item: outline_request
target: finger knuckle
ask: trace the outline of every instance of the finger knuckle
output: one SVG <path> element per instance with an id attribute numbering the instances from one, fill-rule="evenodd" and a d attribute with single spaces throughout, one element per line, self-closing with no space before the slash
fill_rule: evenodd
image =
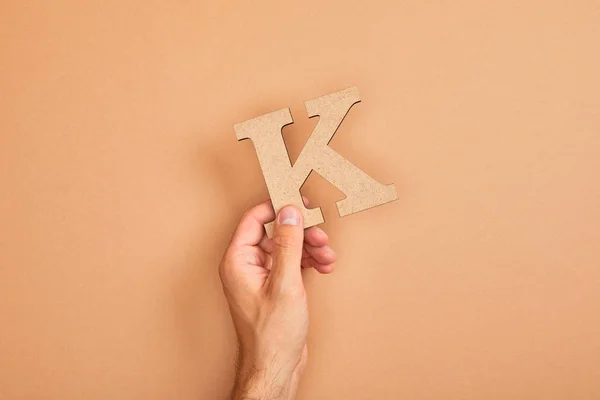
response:
<path id="1" fill-rule="evenodd" d="M 226 280 L 231 278 L 232 271 L 233 267 L 233 263 L 234 255 L 229 251 L 227 251 L 224 255 L 219 266 L 219 274 L 222 281 L 226 281 Z"/>
<path id="2" fill-rule="evenodd" d="M 228 281 L 230 273 L 229 271 L 230 269 L 225 262 L 221 262 L 219 269 L 219 276 L 222 282 Z"/>
<path id="3" fill-rule="evenodd" d="M 250 216 L 251 218 L 251 210 L 246 210 L 242 215 L 241 219 L 239 220 L 242 221 L 243 221 L 249 218 Z"/>
<path id="4" fill-rule="evenodd" d="M 272 239 L 274 243 L 277 247 L 285 249 L 293 248 L 295 244 L 294 238 L 286 235 L 281 235 L 280 236 L 276 236 Z"/>

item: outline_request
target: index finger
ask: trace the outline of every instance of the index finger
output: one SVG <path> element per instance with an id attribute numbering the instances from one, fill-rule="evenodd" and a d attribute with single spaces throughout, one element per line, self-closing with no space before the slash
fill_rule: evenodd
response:
<path id="1" fill-rule="evenodd" d="M 244 213 L 233 235 L 231 243 L 237 246 L 255 246 L 259 244 L 264 234 L 264 224 L 273 221 L 275 218 L 275 213 L 270 200 L 269 200 L 255 206 Z"/>

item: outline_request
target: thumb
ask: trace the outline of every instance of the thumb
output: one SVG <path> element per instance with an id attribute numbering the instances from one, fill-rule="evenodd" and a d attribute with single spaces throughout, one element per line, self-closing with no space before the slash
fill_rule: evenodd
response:
<path id="1" fill-rule="evenodd" d="M 273 265 L 270 276 L 275 287 L 278 291 L 283 291 L 298 285 L 302 285 L 301 266 L 301 261 L 304 237 L 303 220 L 300 210 L 294 206 L 286 206 L 280 210 L 276 219 L 273 237 L 274 248 L 271 254 L 273 261 Z"/>

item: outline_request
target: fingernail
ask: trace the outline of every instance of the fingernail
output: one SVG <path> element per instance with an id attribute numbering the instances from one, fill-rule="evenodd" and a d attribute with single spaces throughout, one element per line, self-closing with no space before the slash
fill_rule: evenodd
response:
<path id="1" fill-rule="evenodd" d="M 289 206 L 282 209 L 279 214 L 278 219 L 279 224 L 284 225 L 297 225 L 298 223 L 298 213 L 295 207 Z"/>

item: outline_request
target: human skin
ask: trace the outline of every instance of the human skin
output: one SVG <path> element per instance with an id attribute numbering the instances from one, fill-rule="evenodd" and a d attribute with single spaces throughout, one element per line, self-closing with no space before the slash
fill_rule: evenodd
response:
<path id="1" fill-rule="evenodd" d="M 302 276 L 302 268 L 313 268 L 324 275 L 333 272 L 336 253 L 327 246 L 328 237 L 319 227 L 312 227 L 304 230 L 301 212 L 295 206 L 285 206 L 276 217 L 270 202 L 264 202 L 247 211 L 241 219 L 220 264 L 220 275 L 239 343 L 239 357 L 237 374 L 231 400 L 255 400 L 294 399 L 300 377 L 307 362 L 307 352 L 306 339 L 308 327 L 308 315 L 307 298 Z M 266 236 L 263 225 L 275 219 L 275 226 L 272 239 Z"/>

